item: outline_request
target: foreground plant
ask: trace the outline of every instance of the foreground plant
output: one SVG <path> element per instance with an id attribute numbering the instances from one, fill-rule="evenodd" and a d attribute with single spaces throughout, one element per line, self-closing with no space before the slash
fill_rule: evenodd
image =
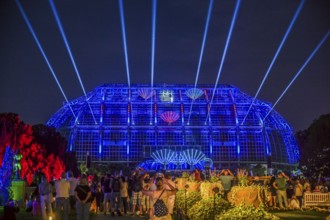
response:
<path id="1" fill-rule="evenodd" d="M 259 206 L 258 209 L 251 205 L 239 204 L 241 205 L 236 206 L 233 208 L 221 214 L 216 216 L 216 220 L 229 220 L 241 219 L 252 220 L 256 219 L 269 220 L 275 220 L 279 219 L 278 217 L 264 210 L 263 206 Z"/>
<path id="2" fill-rule="evenodd" d="M 253 205 L 257 208 L 260 204 L 262 206 L 266 206 L 267 202 L 267 188 L 266 186 L 262 186 L 251 184 L 253 185 L 245 186 L 236 186 L 232 187 L 230 193 L 228 194 L 228 198 L 231 204 L 236 206 L 242 204 L 249 205 Z"/>
<path id="3" fill-rule="evenodd" d="M 223 212 L 229 209 L 230 208 L 230 204 L 225 200 L 218 196 L 214 198 L 203 199 L 195 203 L 193 206 L 189 207 L 188 212 L 188 216 L 190 220 L 207 220 L 214 219 L 214 216 L 218 215 Z"/>
<path id="4" fill-rule="evenodd" d="M 175 203 L 175 207 L 178 209 L 185 210 L 186 206 L 187 208 L 187 209 L 193 206 L 196 202 L 202 200 L 200 192 L 193 192 L 195 191 L 189 192 L 185 192 L 185 190 L 179 190 L 176 194 Z"/>

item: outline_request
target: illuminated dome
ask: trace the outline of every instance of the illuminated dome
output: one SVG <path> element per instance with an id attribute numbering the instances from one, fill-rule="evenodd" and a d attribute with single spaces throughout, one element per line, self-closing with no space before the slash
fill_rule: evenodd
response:
<path id="1" fill-rule="evenodd" d="M 129 86 L 122 84 L 105 84 L 96 88 L 88 94 L 64 104 L 47 122 L 48 126 L 53 126 L 68 139 L 68 151 L 75 151 L 79 161 L 84 161 L 88 151 L 93 161 L 120 163 L 132 163 L 137 164 L 151 159 L 155 152 L 164 149 L 169 149 L 165 152 L 184 152 L 189 149 L 195 149 L 201 152 L 206 158 L 210 158 L 216 166 L 236 167 L 248 164 L 272 164 L 273 168 L 296 166 L 299 159 L 298 148 L 291 128 L 282 116 L 274 110 L 265 118 L 271 108 L 271 104 L 259 100 L 255 100 L 243 124 L 242 122 L 254 98 L 229 85 L 221 85 L 215 90 L 212 102 L 213 85 L 200 85 L 197 89 L 192 85 L 172 84 L 156 85 L 152 88 L 148 85 L 133 85 Z"/>

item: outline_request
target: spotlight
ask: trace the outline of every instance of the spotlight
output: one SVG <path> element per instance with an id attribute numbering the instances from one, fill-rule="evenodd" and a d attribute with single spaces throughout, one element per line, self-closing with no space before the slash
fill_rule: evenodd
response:
<path id="1" fill-rule="evenodd" d="M 205 44 L 207 36 L 209 24 L 210 19 L 213 6 L 213 0 L 210 0 L 208 11 L 208 13 L 205 27 L 203 39 L 201 49 L 198 65 L 197 70 L 194 87 L 196 89 L 197 84 L 199 76 L 202 60 L 203 55 L 205 46 Z M 190 106 L 190 109 L 188 119 L 188 125 L 189 125 L 191 114 L 192 108 L 194 101 L 193 99 Z"/>
<path id="2" fill-rule="evenodd" d="M 89 107 L 91 113 L 94 120 L 95 124 L 97 124 L 94 114 L 89 102 L 88 101 L 87 95 L 82 81 L 75 61 L 71 50 L 67 39 L 62 25 L 59 17 L 54 3 L 53 0 L 50 0 L 49 2 L 54 15 L 61 34 L 66 47 L 68 53 L 72 63 L 77 77 L 80 83 L 80 85 L 86 98 L 86 101 Z"/>
<path id="3" fill-rule="evenodd" d="M 77 122 L 78 120 L 78 119 L 73 110 L 69 102 L 55 73 L 44 51 L 40 43 L 26 14 L 19 0 L 16 0 L 16 3 L 23 17 L 23 18 L 27 25 L 39 49 L 53 76 L 62 94 L 65 99 L 67 104 L 73 115 Z"/>
<path id="4" fill-rule="evenodd" d="M 230 41 L 232 33 L 236 19 L 238 11 L 240 4 L 241 1 L 239 0 L 237 0 L 236 7 L 235 5 L 235 10 L 233 15 L 230 27 L 226 41 L 224 50 L 222 56 L 218 72 L 215 84 L 212 95 L 210 103 L 210 109 L 211 109 L 213 101 L 218 83 L 222 70 L 226 55 L 227 51 Z M 210 111 L 209 109 L 206 119 L 205 123 L 206 122 L 210 116 Z"/>
<path id="5" fill-rule="evenodd" d="M 128 52 L 126 40 L 126 30 L 125 26 L 124 11 L 123 1 L 121 0 L 119 0 L 119 7 L 120 13 L 121 25 L 122 33 L 123 43 L 125 55 L 126 71 L 128 84 L 130 88 L 130 74 L 128 60 Z"/>
<path id="6" fill-rule="evenodd" d="M 299 70 L 291 81 L 285 89 L 280 96 L 276 101 L 263 119 L 263 122 L 271 112 L 287 91 L 291 86 L 296 79 L 301 73 L 306 66 L 315 55 L 318 50 L 319 50 L 322 45 L 327 39 L 330 35 L 330 31 L 329 30 L 319 43 L 313 51 L 305 62 Z"/>
<path id="7" fill-rule="evenodd" d="M 265 75 L 255 95 L 243 120 L 241 123 L 241 125 L 243 125 L 258 95 L 265 81 L 269 74 L 271 69 L 277 58 L 282 48 L 284 43 L 285 43 L 286 39 L 290 32 L 301 10 L 303 6 L 304 2 L 305 1 L 301 1 L 301 2 L 286 32 L 285 35 L 282 40 L 271 62 L 270 66 L 269 66 Z"/>

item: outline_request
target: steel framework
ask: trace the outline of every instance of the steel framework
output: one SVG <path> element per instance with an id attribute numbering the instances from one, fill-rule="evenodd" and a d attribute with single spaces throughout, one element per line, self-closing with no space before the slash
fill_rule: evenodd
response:
<path id="1" fill-rule="evenodd" d="M 257 100 L 253 102 L 251 110 L 247 116 L 243 125 L 241 123 L 247 112 L 253 98 L 232 85 L 221 85 L 216 89 L 211 110 L 210 109 L 210 96 L 213 92 L 213 85 L 201 85 L 195 90 L 193 85 L 154 85 L 153 91 L 149 91 L 150 85 L 133 85 L 129 86 L 122 84 L 105 84 L 96 88 L 88 94 L 64 104 L 47 122 L 48 126 L 53 126 L 68 139 L 68 151 L 75 151 L 79 161 L 84 161 L 88 151 L 93 161 L 123 163 L 138 163 L 150 159 L 153 152 L 160 149 L 175 149 L 180 147 L 180 151 L 197 148 L 203 152 L 205 156 L 213 160 L 214 165 L 232 167 L 243 164 L 267 163 L 271 158 L 273 168 L 287 166 L 296 166 L 299 159 L 299 151 L 291 127 L 280 114 L 273 110 L 264 121 L 262 120 L 271 108 L 271 104 Z M 174 112 L 178 114 L 171 122 L 162 119 L 166 112 Z M 191 98 L 195 99 L 191 111 L 191 117 L 189 123 L 187 122 L 190 111 Z M 90 104 L 98 123 L 94 122 L 88 103 Z M 74 110 L 77 120 L 72 114 L 70 107 Z M 209 111 L 209 118 L 206 120 Z"/>

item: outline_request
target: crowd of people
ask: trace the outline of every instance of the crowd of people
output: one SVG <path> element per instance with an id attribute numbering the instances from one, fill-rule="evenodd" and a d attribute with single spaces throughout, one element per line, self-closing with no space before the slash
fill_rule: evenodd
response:
<path id="1" fill-rule="evenodd" d="M 49 216 L 56 216 L 56 220 L 67 220 L 70 214 L 76 215 L 78 220 L 88 220 L 91 212 L 114 216 L 131 215 L 143 217 L 148 217 L 151 219 L 172 219 L 174 205 L 175 195 L 177 191 L 176 185 L 170 174 L 157 173 L 152 176 L 138 168 L 129 176 L 124 176 L 122 172 L 107 173 L 104 177 L 95 175 L 90 179 L 83 174 L 79 179 L 74 177 L 71 171 L 62 174 L 60 179 L 52 183 L 48 182 L 45 176 L 41 176 L 41 181 L 36 191 L 33 196 L 31 203 L 31 210 L 37 209 L 32 204 L 39 206 L 43 220 L 49 219 Z"/>
<path id="2" fill-rule="evenodd" d="M 151 219 L 172 219 L 175 197 L 177 190 L 176 184 L 170 173 L 158 172 L 152 174 L 145 172 L 141 169 L 136 169 L 128 176 L 123 175 L 122 171 L 109 173 L 103 176 L 92 175 L 88 177 L 84 175 L 78 178 L 74 177 L 71 171 L 62 174 L 61 178 L 53 182 L 53 184 L 48 182 L 45 176 L 42 177 L 35 196 L 41 211 L 42 218 L 45 220 L 50 216 L 56 215 L 56 219 L 62 220 L 67 220 L 70 213 L 76 215 L 78 220 L 88 220 L 91 212 L 114 216 L 131 215 L 143 217 L 148 217 Z M 301 208 L 304 193 L 309 192 L 328 192 L 328 187 L 325 182 L 319 181 L 315 184 L 311 185 L 307 178 L 288 177 L 285 173 L 279 170 L 277 174 L 265 180 L 260 180 L 258 176 L 250 177 L 248 179 L 250 183 L 267 186 L 269 191 L 269 206 L 285 209 L 292 208 Z M 224 191 L 224 199 L 233 185 L 237 184 L 234 174 L 228 169 L 224 169 L 219 171 L 213 170 L 208 172 L 204 171 L 196 170 L 190 173 L 190 178 L 197 182 L 209 179 L 214 175 L 221 181 Z"/>
<path id="3" fill-rule="evenodd" d="M 313 181 L 313 184 L 310 183 L 309 179 L 305 178 L 295 177 L 290 177 L 280 170 L 277 171 L 277 177 L 273 175 L 268 184 L 271 195 L 271 198 L 269 204 L 272 207 L 278 207 L 282 209 L 288 209 L 286 208 L 297 209 L 302 208 L 303 200 L 304 193 L 328 193 L 328 188 L 329 182 L 320 179 L 316 181 Z"/>

